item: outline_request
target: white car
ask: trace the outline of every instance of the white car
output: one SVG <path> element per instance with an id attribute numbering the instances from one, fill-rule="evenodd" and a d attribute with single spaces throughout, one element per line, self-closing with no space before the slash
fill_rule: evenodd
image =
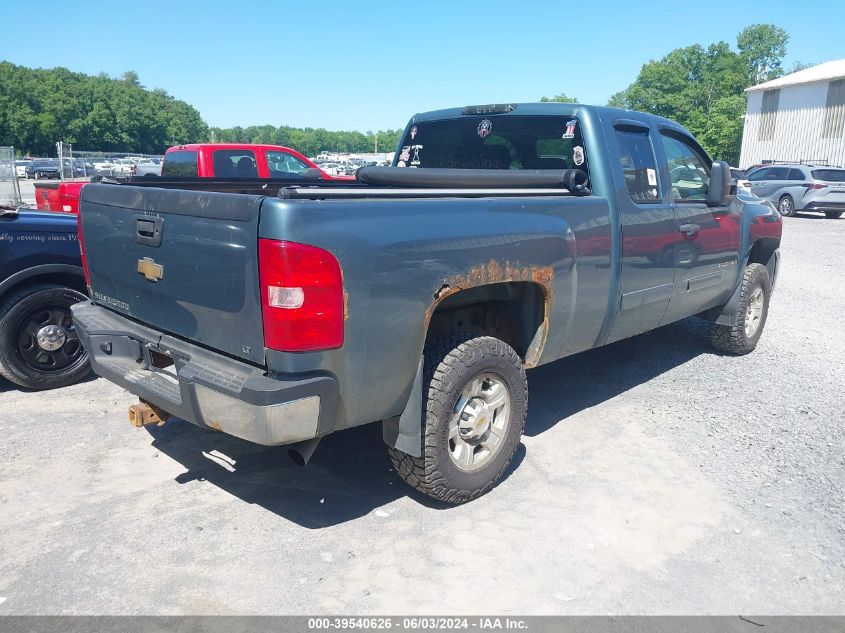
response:
<path id="1" fill-rule="evenodd" d="M 26 178 L 26 168 L 30 161 L 25 161 L 19 160 L 15 162 L 15 173 L 18 178 Z"/>
<path id="2" fill-rule="evenodd" d="M 92 162 L 94 168 L 97 175 L 109 176 L 113 176 L 113 165 L 111 161 L 105 158 L 95 158 Z"/>
<path id="3" fill-rule="evenodd" d="M 133 167 L 136 161 L 126 158 L 112 160 L 112 170 L 115 176 L 128 176 L 132 175 Z"/>
<path id="4" fill-rule="evenodd" d="M 160 176 L 162 167 L 161 163 L 150 159 L 143 159 L 136 163 L 133 170 L 132 175 L 137 176 L 142 176 L 153 175 Z"/>

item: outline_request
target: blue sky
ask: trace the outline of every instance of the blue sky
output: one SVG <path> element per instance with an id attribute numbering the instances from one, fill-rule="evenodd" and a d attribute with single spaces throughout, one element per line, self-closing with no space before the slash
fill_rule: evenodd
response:
<path id="1" fill-rule="evenodd" d="M 845 57 L 841 30 L 845 20 L 845 2 L 769 0 L 765 3 L 653 2 L 630 0 L 594 0 L 590 2 L 473 1 L 393 2 L 287 2 L 145 0 L 130 3 L 88 1 L 83 4 L 42 2 L 34 14 L 32 2 L 5 2 L 2 11 L 6 37 L 0 38 L 0 59 L 35 67 L 62 67 L 93 74 L 104 71 L 115 77 L 129 68 L 139 73 L 143 86 L 162 88 L 197 107 L 208 124 L 222 126 L 265 124 L 368 130 L 402 127 L 414 112 L 467 104 L 530 101 L 562 92 L 588 103 L 604 104 L 609 96 L 634 80 L 642 64 L 680 46 L 724 40 L 734 46 L 737 33 L 749 23 L 770 22 L 787 29 L 790 37 L 786 66 L 798 61 L 818 63 Z"/>

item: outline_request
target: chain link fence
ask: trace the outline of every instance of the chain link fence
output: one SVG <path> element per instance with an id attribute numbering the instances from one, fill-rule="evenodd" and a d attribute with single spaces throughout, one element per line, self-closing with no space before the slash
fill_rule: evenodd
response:
<path id="1" fill-rule="evenodd" d="M 5 146 L 0 147 L 0 209 L 15 209 L 22 206 L 20 190 L 16 171 L 15 152 L 13 147 Z"/>
<path id="2" fill-rule="evenodd" d="M 94 176 L 101 176 L 116 178 L 151 174 L 160 175 L 163 156 L 139 153 L 91 151 L 85 150 L 75 150 L 70 143 L 56 142 L 60 176 L 61 180 L 87 180 Z"/>

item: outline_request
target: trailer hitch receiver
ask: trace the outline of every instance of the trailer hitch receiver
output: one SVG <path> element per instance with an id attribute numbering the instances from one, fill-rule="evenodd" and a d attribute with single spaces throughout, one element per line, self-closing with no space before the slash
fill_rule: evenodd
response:
<path id="1" fill-rule="evenodd" d="M 128 419 L 131 425 L 139 428 L 148 425 L 153 425 L 162 426 L 171 416 L 169 413 L 141 399 L 140 402 L 129 407 L 128 414 Z"/>

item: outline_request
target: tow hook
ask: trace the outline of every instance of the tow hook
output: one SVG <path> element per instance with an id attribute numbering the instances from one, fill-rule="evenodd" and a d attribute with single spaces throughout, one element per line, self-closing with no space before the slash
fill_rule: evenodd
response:
<path id="1" fill-rule="evenodd" d="M 172 416 L 169 413 L 141 399 L 140 402 L 129 407 L 128 414 L 128 419 L 131 425 L 139 428 L 146 425 L 152 425 L 163 426 L 166 421 Z"/>

